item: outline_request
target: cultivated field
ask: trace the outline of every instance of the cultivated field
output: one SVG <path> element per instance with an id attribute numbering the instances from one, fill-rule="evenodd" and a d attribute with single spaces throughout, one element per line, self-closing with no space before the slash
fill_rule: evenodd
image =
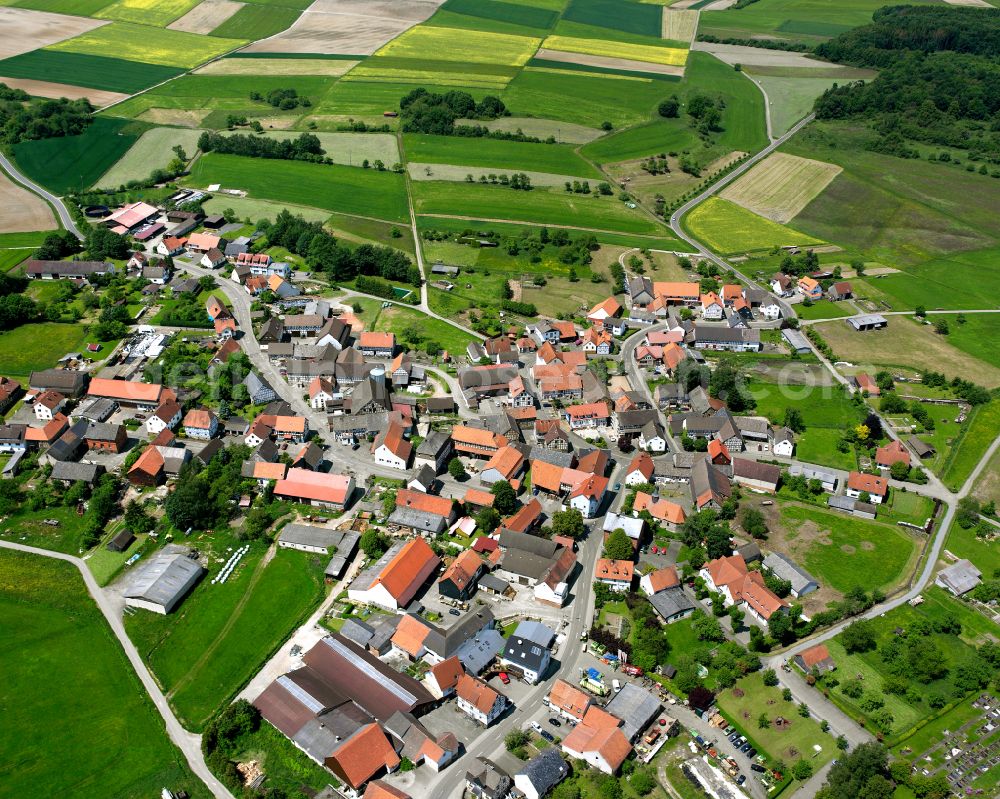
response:
<path id="1" fill-rule="evenodd" d="M 131 94 L 180 74 L 184 70 L 173 67 L 87 54 L 44 49 L 37 50 L 0 61 L 0 74 L 11 77 L 60 84 L 71 76 L 75 85 L 108 92 Z"/>
<path id="2" fill-rule="evenodd" d="M 148 178 L 153 170 L 166 167 L 174 156 L 172 149 L 175 145 L 180 145 L 185 151 L 189 158 L 195 154 L 200 131 L 171 128 L 155 128 L 145 132 L 125 155 L 95 183 L 95 187 L 114 188 L 133 180 L 142 180 Z"/>
<path id="3" fill-rule="evenodd" d="M 537 57 L 544 60 L 580 65 L 595 68 L 631 72 L 677 76 L 683 75 L 685 69 L 680 65 L 671 65 L 635 60 L 596 55 L 587 55 L 571 52 L 541 48 L 538 52 Z"/>
<path id="4" fill-rule="evenodd" d="M 280 33 L 291 27 L 298 19 L 302 13 L 299 9 L 281 7 L 274 5 L 261 5 L 247 4 L 212 31 L 211 35 L 251 40 L 260 40 Z"/>
<path id="5" fill-rule="evenodd" d="M 498 119 L 482 121 L 476 120 L 457 120 L 456 124 L 480 125 L 491 130 L 514 132 L 520 130 L 527 135 L 545 139 L 552 135 L 558 142 L 577 144 L 585 144 L 605 134 L 602 130 L 591 127 L 547 119 L 539 119 L 528 117 L 503 117 Z"/>
<path id="6" fill-rule="evenodd" d="M 252 52 L 320 53 L 369 55 L 414 25 L 430 17 L 441 3 L 436 0 L 413 0 L 404 4 L 383 1 L 370 3 L 363 0 L 316 0 L 290 29 L 267 40 L 254 43 L 246 50 Z"/>
<path id="7" fill-rule="evenodd" d="M 234 0 L 203 0 L 188 12 L 168 25 L 169 29 L 207 35 L 242 8 L 243 4 Z"/>
<path id="8" fill-rule="evenodd" d="M 212 62 L 196 70 L 195 74 L 207 75 L 254 76 L 295 76 L 299 75 L 337 77 L 343 75 L 358 63 L 357 61 L 335 59 L 285 58 L 224 58 Z"/>
<path id="9" fill-rule="evenodd" d="M 802 246 L 822 243 L 818 239 L 755 214 L 735 204 L 717 197 L 713 197 L 697 207 L 685 217 L 684 222 L 693 235 L 721 254 L 767 250 L 775 246 L 797 245 Z"/>
<path id="10" fill-rule="evenodd" d="M 708 52 L 730 65 L 740 64 L 745 67 L 783 67 L 824 70 L 846 70 L 838 65 L 814 59 L 805 54 L 791 51 L 774 50 L 748 46 L 703 42 L 694 42 L 691 50 Z"/>
<path id="11" fill-rule="evenodd" d="M 211 111 L 205 110 L 192 110 L 155 108 L 146 109 L 135 118 L 142 121 L 160 125 L 167 125 L 185 127 L 199 127 Z"/>
<path id="12" fill-rule="evenodd" d="M 3 34 L 0 38 L 0 58 L 7 58 L 51 45 L 85 33 L 106 24 L 100 21 L 24 8 L 0 7 L 0 30 Z"/>
<path id="13" fill-rule="evenodd" d="M 658 6 L 612 0 L 573 0 L 565 10 L 557 28 L 602 28 L 606 30 L 598 38 L 608 38 L 606 28 L 637 36 L 659 37 L 661 32 L 661 10 Z"/>
<path id="14" fill-rule="evenodd" d="M 403 138 L 407 157 L 411 161 L 481 167 L 511 172 L 522 169 L 561 174 L 600 180 L 602 174 L 574 152 L 571 145 L 529 143 L 523 142 L 414 134 L 405 134 Z"/>
<path id="15" fill-rule="evenodd" d="M 99 109 L 124 99 L 129 95 L 120 93 L 59 83 L 19 78 L 0 77 L 0 82 L 12 88 L 23 89 L 35 97 L 79 99 L 84 98 L 88 99 L 94 107 Z"/>
<path id="16" fill-rule="evenodd" d="M 98 12 L 95 16 L 104 19 L 156 26 L 165 26 L 183 16 L 198 4 L 199 0 L 117 0 Z"/>
<path id="17" fill-rule="evenodd" d="M 408 161 L 407 169 L 411 179 L 418 181 L 444 181 L 468 182 L 467 177 L 471 174 L 474 181 L 480 183 L 480 176 L 493 175 L 497 177 L 514 173 L 525 174 L 529 177 L 533 186 L 563 188 L 566 181 L 580 180 L 578 176 L 541 172 L 517 168 L 513 170 L 507 167 L 485 166 L 466 166 Z"/>
<path id="18" fill-rule="evenodd" d="M 554 35 L 546 38 L 543 43 L 544 49 L 621 59 L 675 66 L 682 66 L 686 63 L 688 50 L 666 46 L 661 47 L 647 45 Z"/>
<path id="19" fill-rule="evenodd" d="M 100 56 L 111 54 L 125 60 L 174 67 L 190 68 L 244 44 L 241 40 L 202 36 L 181 31 L 154 28 L 127 22 L 116 22 L 52 46 L 51 50 Z"/>
<path id="20" fill-rule="evenodd" d="M 662 38 L 666 40 L 691 42 L 697 29 L 699 17 L 699 12 L 695 10 L 671 9 L 665 7 L 662 17 Z"/>
<path id="21" fill-rule="evenodd" d="M 400 160 L 396 137 L 390 134 L 373 134 L 346 132 L 309 132 L 318 138 L 325 152 L 325 157 L 331 158 L 335 163 L 350 166 L 360 167 L 365 159 L 372 163 L 376 160 L 381 160 L 387 169 Z M 298 131 L 265 131 L 264 136 L 275 139 L 290 139 L 299 135 Z"/>
<path id="22" fill-rule="evenodd" d="M 203 205 L 207 213 L 221 213 L 227 209 L 233 210 L 240 219 L 249 219 L 255 222 L 264 219 L 274 220 L 280 211 L 287 209 L 293 213 L 302 216 L 308 221 L 315 221 L 324 222 L 331 216 L 329 211 L 308 207 L 248 198 L 221 196 L 214 196 Z"/>
<path id="23" fill-rule="evenodd" d="M 0 205 L 4 210 L 0 217 L 0 233 L 43 231 L 51 230 L 57 227 L 50 207 L 38 196 L 10 180 L 5 172 L 0 172 Z"/>
<path id="24" fill-rule="evenodd" d="M 405 221 L 408 217 L 403 175 L 335 165 L 321 165 L 304 162 L 260 159 L 211 153 L 198 159 L 184 183 L 201 188 L 219 182 L 223 187 L 246 190 L 252 197 L 309 206 L 392 221 Z"/>
<path id="25" fill-rule="evenodd" d="M 861 333 L 856 332 L 844 321 L 834 321 L 816 324 L 816 328 L 827 342 L 838 359 L 847 360 L 859 365 L 908 367 L 921 371 L 931 370 L 943 372 L 950 378 L 956 377 L 971 378 L 976 382 L 989 388 L 1000 386 L 1000 369 L 984 362 L 949 343 L 948 337 L 937 334 L 931 325 L 921 325 L 904 316 L 889 317 L 889 325 L 885 329 Z"/>
<path id="26" fill-rule="evenodd" d="M 450 28 L 440 28 L 424 25 L 413 28 L 381 48 L 375 55 L 418 60 L 424 60 L 429 56 L 437 60 L 522 66 L 533 56 L 540 42 L 539 38 L 504 34 L 494 34 L 478 31 L 462 31 Z"/>
<path id="27" fill-rule="evenodd" d="M 783 224 L 789 222 L 810 202 L 823 191 L 842 170 L 840 166 L 780 153 L 773 153 L 721 192 L 720 196 L 770 220 Z"/>
<path id="28" fill-rule="evenodd" d="M 170 743 L 161 721 L 73 565 L 6 550 L 0 553 L 0 614 L 4 618 L 3 645 L 0 649 L 0 670 L 4 675 L 4 724 L 0 726 L 0 756 L 4 763 L 17 765 L 0 773 L 0 793 L 9 796 L 72 796 L 84 799 L 113 796 L 134 799 L 158 795 L 163 786 L 185 790 L 198 799 L 210 795 L 204 785 L 191 775 L 180 752 Z"/>

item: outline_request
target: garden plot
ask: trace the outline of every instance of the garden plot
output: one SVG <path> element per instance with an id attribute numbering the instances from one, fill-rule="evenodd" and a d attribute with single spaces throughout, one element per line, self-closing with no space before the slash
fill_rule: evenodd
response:
<path id="1" fill-rule="evenodd" d="M 311 76 L 338 77 L 344 74 L 359 63 L 358 61 L 336 59 L 284 58 L 225 58 L 208 63 L 197 70 L 195 74 L 210 75 L 251 76 Z"/>
<path id="2" fill-rule="evenodd" d="M 232 16 L 243 7 L 243 3 L 232 0 L 204 0 L 187 13 L 167 26 L 169 29 L 201 34 L 208 34 Z"/>
<path id="3" fill-rule="evenodd" d="M 369 55 L 415 25 L 429 18 L 441 3 L 437 0 L 411 0 L 405 4 L 386 2 L 367 3 L 362 0 L 316 0 L 288 30 L 268 39 L 255 43 L 246 49 L 250 52 L 274 52 Z"/>
<path id="4" fill-rule="evenodd" d="M 698 24 L 699 14 L 698 10 L 691 10 L 664 8 L 662 20 L 662 38 L 666 40 L 688 42 L 693 40 Z"/>
<path id="5" fill-rule="evenodd" d="M 78 36 L 108 23 L 103 21 L 27 9 L 4 7 L 0 7 L 0 30 L 3 34 L 0 38 L 0 58 L 7 58 L 60 42 Z"/>
<path id="6" fill-rule="evenodd" d="M 842 170 L 841 166 L 778 152 L 771 155 L 723 191 L 721 196 L 763 217 L 782 224 L 789 222 L 810 202 L 823 191 Z"/>
<path id="7" fill-rule="evenodd" d="M 56 226 L 50 207 L 41 198 L 10 180 L 5 173 L 0 172 L 0 206 L 5 210 L 0 216 L 0 233 L 53 230 Z"/>
<path id="8" fill-rule="evenodd" d="M 671 65 L 605 56 L 591 55 L 553 50 L 543 48 L 538 51 L 538 58 L 565 63 L 577 64 L 593 67 L 628 71 L 680 76 L 684 75 L 684 67 L 679 65 Z"/>
<path id="9" fill-rule="evenodd" d="M 21 89 L 36 97 L 43 97 L 56 99 L 64 97 L 73 100 L 84 98 L 90 101 L 92 105 L 99 109 L 120 101 L 126 99 L 129 95 L 116 92 L 38 80 L 17 78 L 0 77 L 0 82 L 12 88 Z"/>

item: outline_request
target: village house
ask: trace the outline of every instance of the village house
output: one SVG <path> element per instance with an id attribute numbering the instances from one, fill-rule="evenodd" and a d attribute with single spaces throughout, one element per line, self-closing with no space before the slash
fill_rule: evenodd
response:
<path id="1" fill-rule="evenodd" d="M 763 575 L 757 571 L 750 571 L 741 555 L 732 555 L 711 560 L 703 566 L 699 573 L 709 590 L 721 593 L 727 607 L 735 604 L 745 608 L 752 617 L 762 623 L 766 623 L 774 613 L 787 611 L 788 603 L 778 597 L 766 587 Z"/>
<path id="2" fill-rule="evenodd" d="M 877 448 L 875 460 L 877 466 L 884 472 L 888 472 L 895 463 L 902 463 L 909 468 L 911 461 L 911 457 L 909 452 L 899 439 L 894 439 L 885 446 Z"/>
<path id="3" fill-rule="evenodd" d="M 630 486 L 652 483 L 655 470 L 654 462 L 649 454 L 645 452 L 641 452 L 634 457 L 626 469 L 625 475 L 623 481 L 625 485 Z"/>
<path id="4" fill-rule="evenodd" d="M 456 686 L 457 705 L 460 710 L 484 727 L 488 727 L 504 713 L 508 704 L 507 698 L 477 678 L 465 674 L 460 677 Z"/>
<path id="5" fill-rule="evenodd" d="M 219 424 L 218 418 L 212 410 L 202 408 L 190 410 L 183 419 L 184 432 L 187 437 L 204 440 L 209 440 L 217 434 Z"/>
<path id="6" fill-rule="evenodd" d="M 621 729 L 622 721 L 596 705 L 590 705 L 583 718 L 568 734 L 562 742 L 562 751 L 571 757 L 585 761 L 591 766 L 606 774 L 616 774 L 632 750 L 632 746 Z"/>
<path id="7" fill-rule="evenodd" d="M 846 496 L 854 498 L 860 498 L 862 494 L 867 494 L 871 503 L 880 505 L 887 497 L 889 488 L 887 478 L 867 474 L 852 470 L 849 474 L 845 490 Z"/>
<path id="8" fill-rule="evenodd" d="M 373 604 L 395 612 L 407 607 L 419 591 L 437 570 L 440 561 L 423 538 L 397 542 L 375 563 L 356 577 L 349 587 L 348 594 L 350 601 L 362 604 Z"/>
<path id="9" fill-rule="evenodd" d="M 395 336 L 391 333 L 384 333 L 367 331 L 362 332 L 358 340 L 358 348 L 362 354 L 369 357 L 392 358 L 395 348 Z"/>
<path id="10" fill-rule="evenodd" d="M 629 560 L 614 560 L 602 558 L 597 560 L 595 571 L 595 580 L 600 583 L 606 585 L 613 591 L 620 593 L 629 592 L 634 578 L 634 563 Z"/>
<path id="11" fill-rule="evenodd" d="M 277 482 L 274 489 L 274 497 L 335 510 L 345 510 L 354 491 L 354 477 L 336 474 L 316 472 L 303 468 L 290 468 L 285 478 Z"/>
<path id="12" fill-rule="evenodd" d="M 376 463 L 403 471 L 408 468 L 413 449 L 411 443 L 406 440 L 404 427 L 401 423 L 391 422 L 386 428 L 379 433 L 372 445 L 371 452 Z"/>

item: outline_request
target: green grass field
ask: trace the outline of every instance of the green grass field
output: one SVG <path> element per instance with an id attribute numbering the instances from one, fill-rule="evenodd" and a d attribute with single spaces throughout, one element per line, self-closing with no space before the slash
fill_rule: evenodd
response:
<path id="1" fill-rule="evenodd" d="M 0 273 L 6 273 L 32 255 L 32 249 L 8 249 L 4 250 L 0 250 Z"/>
<path id="2" fill-rule="evenodd" d="M 335 165 L 321 165 L 303 162 L 258 159 L 212 153 L 200 158 L 184 182 L 194 186 L 204 186 L 219 182 L 225 187 L 246 190 L 254 199 L 268 199 L 392 221 L 404 221 L 408 218 L 403 176 L 390 172 L 379 172 Z"/>
<path id="3" fill-rule="evenodd" d="M 985 405 L 978 406 L 974 409 L 963 432 L 959 436 L 954 447 L 943 465 L 943 469 L 940 475 L 945 484 L 953 491 L 959 490 L 964 484 L 997 435 L 1000 428 L 1000 401 L 995 400 Z"/>
<path id="4" fill-rule="evenodd" d="M 807 306 L 802 303 L 798 303 L 794 307 L 796 315 L 801 319 L 808 320 L 840 318 L 851 316 L 857 313 L 856 309 L 851 304 L 844 302 L 832 302 L 827 300 L 813 301 L 812 306 Z"/>
<path id="5" fill-rule="evenodd" d="M 683 223 L 690 233 L 717 252 L 727 254 L 768 250 L 775 246 L 799 245 L 803 246 L 819 244 L 821 241 L 807 234 L 757 215 L 731 202 L 716 197 L 712 197 L 696 207 L 684 218 Z"/>
<path id="6" fill-rule="evenodd" d="M 960 527 L 957 523 L 953 523 L 948 533 L 945 548 L 958 558 L 966 558 L 973 562 L 984 575 L 991 575 L 1000 568 L 1000 551 L 995 542 L 989 542 L 976 536 L 974 528 L 966 530 Z"/>
<path id="7" fill-rule="evenodd" d="M 262 548 L 247 554 L 237 572 L 225 584 L 211 585 L 207 575 L 175 613 L 165 616 L 142 612 L 126 618 L 126 627 L 132 639 L 166 691 L 184 725 L 199 730 L 216 709 L 239 689 L 323 597 L 323 559 L 316 555 L 279 549 L 271 562 L 261 568 Z"/>
<path id="8" fill-rule="evenodd" d="M 824 385 L 818 386 L 784 385 L 754 378 L 747 382 L 747 387 L 757 402 L 754 413 L 768 417 L 774 424 L 780 424 L 788 408 L 796 408 L 802 411 L 807 430 L 813 426 L 840 430 L 861 420 L 861 411 L 851 401 L 845 390 L 838 385 L 834 386 Z"/>
<path id="9" fill-rule="evenodd" d="M 484 186 L 473 184 L 420 181 L 412 186 L 417 213 L 429 215 L 455 215 L 479 218 L 530 222 L 623 232 L 654 233 L 661 229 L 659 224 L 635 210 L 629 209 L 616 198 L 573 194 L 554 190 L 534 189 L 528 192 L 518 191 L 500 186 Z"/>
<path id="10" fill-rule="evenodd" d="M 812 111 L 814 102 L 822 93 L 836 83 L 845 83 L 847 78 L 813 77 L 808 75 L 815 70 L 802 68 L 800 76 L 775 76 L 757 73 L 752 67 L 745 71 L 762 85 L 772 104 L 770 108 L 773 134 L 779 136 L 788 131 L 796 123 Z"/>
<path id="11" fill-rule="evenodd" d="M 191 68 L 244 44 L 245 40 L 213 37 L 125 22 L 115 22 L 46 48 L 51 51 L 80 53 L 101 56 L 111 53 L 122 59 L 167 66 Z"/>
<path id="12" fill-rule="evenodd" d="M 375 160 L 381 160 L 387 169 L 400 160 L 396 137 L 390 134 L 339 132 L 309 132 L 320 140 L 322 147 L 325 151 L 325 156 L 342 165 L 360 167 L 365 159 L 373 164 Z M 291 130 L 265 131 L 264 136 L 279 140 L 296 138 L 302 132 Z"/>
<path id="13" fill-rule="evenodd" d="M 4 724 L 0 726 L 0 756 L 8 766 L 0 774 L 0 793 L 10 796 L 116 797 L 142 799 L 157 795 L 165 785 L 174 791 L 186 790 L 194 797 L 209 797 L 207 789 L 189 772 L 179 751 L 170 743 L 161 720 L 73 565 L 6 550 L 0 552 L 0 613 L 4 620 L 0 650 L 0 668 L 4 675 Z"/>
<path id="14" fill-rule="evenodd" d="M 340 80 L 333 85 L 319 105 L 312 110 L 318 115 L 336 115 L 346 122 L 348 118 L 369 117 L 381 124 L 383 111 L 398 109 L 399 99 L 420 85 L 430 92 L 445 93 L 455 87 L 437 85 L 430 81 L 415 81 L 411 83 L 402 81 L 392 82 L 350 81 Z M 472 87 L 465 89 L 478 101 L 489 92 L 483 89 Z"/>
<path id="15" fill-rule="evenodd" d="M 954 346 L 993 366 L 1000 367 L 1000 355 L 992 344 L 995 336 L 1000 333 L 1000 314 L 965 314 L 961 323 L 953 315 L 934 316 L 934 321 L 944 318 L 949 325 L 948 342 Z"/>
<path id="16" fill-rule="evenodd" d="M 4 5 L 10 5 L 16 7 L 80 16 L 94 16 L 103 8 L 110 4 L 114 0 L 16 0 L 15 3 L 5 2 Z"/>
<path id="17" fill-rule="evenodd" d="M 8 376 L 18 378 L 27 378 L 30 372 L 54 367 L 59 358 L 68 353 L 81 351 L 86 342 L 94 341 L 93 337 L 88 338 L 81 324 L 38 323 L 21 326 L 12 330 L 0 333 L 0 361 L 3 365 L 3 373 Z"/>
<path id="18" fill-rule="evenodd" d="M 200 2 L 200 0 L 116 0 L 109 5 L 101 9 L 95 16 L 102 19 L 164 27 L 184 15 Z"/>
<path id="19" fill-rule="evenodd" d="M 494 23 L 500 23 L 504 26 L 516 26 L 523 28 L 546 30 L 554 25 L 559 16 L 556 10 L 532 5 L 503 2 L 499 0 L 448 0 L 441 8 L 442 12 L 469 17 L 480 18 L 488 30 L 496 30 L 501 33 L 507 31 Z M 437 25 L 441 23 L 436 16 L 431 24 Z"/>
<path id="20" fill-rule="evenodd" d="M 13 147 L 13 158 L 26 175 L 59 195 L 72 190 L 89 188 L 136 143 L 146 126 L 142 123 L 132 123 L 125 120 L 97 117 L 81 135 L 21 142 Z"/>
<path id="21" fill-rule="evenodd" d="M 614 29 L 624 32 L 659 38 L 661 31 L 661 7 L 654 5 L 649 5 L 632 2 L 617 2 L 613 0 L 571 0 L 561 19 L 582 24 Z M 612 34 L 607 34 L 607 38 L 614 38 Z"/>
<path id="22" fill-rule="evenodd" d="M 172 147 L 180 145 L 189 157 L 194 156 L 200 131 L 171 128 L 154 128 L 145 132 L 117 163 L 95 182 L 97 187 L 115 188 L 130 181 L 147 179 L 154 169 L 165 168 L 174 157 Z"/>
<path id="23" fill-rule="evenodd" d="M 575 176 L 592 179 L 602 179 L 601 173 L 589 163 L 576 154 L 572 145 L 556 144 L 539 144 L 488 139 L 406 134 L 402 139 L 408 160 L 414 162 L 448 164 L 497 168 L 502 167 L 511 171 L 535 171 Z"/>
<path id="24" fill-rule="evenodd" d="M 905 579 L 918 551 L 915 539 L 894 525 L 854 518 L 840 513 L 806 505 L 782 503 L 781 515 L 793 556 L 823 584 L 843 593 L 857 586 L 878 587 L 886 591 Z"/>
<path id="25" fill-rule="evenodd" d="M 877 300 L 886 299 L 894 310 L 909 310 L 921 305 L 929 309 L 987 309 L 996 307 L 994 291 L 1000 290 L 1000 276 L 997 271 L 1000 261 L 1000 247 L 993 246 L 988 249 L 955 253 L 947 257 L 930 260 L 913 266 L 907 266 L 904 271 L 868 279 L 869 293 Z"/>
<path id="26" fill-rule="evenodd" d="M 300 17 L 301 11 L 293 8 L 287 8 L 276 5 L 256 5 L 248 4 L 239 9 L 236 13 L 211 32 L 213 36 L 252 40 L 259 40 L 272 36 L 289 28 Z"/>
<path id="27" fill-rule="evenodd" d="M 330 215 L 329 211 L 308 207 L 248 198 L 216 196 L 203 204 L 207 213 L 221 213 L 226 209 L 232 209 L 240 219 L 250 219 L 255 222 L 263 219 L 274 220 L 280 211 L 287 208 L 291 212 L 302 216 L 309 221 L 326 221 Z"/>
<path id="28" fill-rule="evenodd" d="M 451 353 L 463 353 L 474 337 L 444 322 L 428 317 L 420 312 L 397 306 L 393 306 L 387 309 L 378 308 L 378 312 L 374 322 L 372 322 L 373 315 L 370 311 L 367 315 L 362 317 L 367 329 L 379 331 L 394 332 L 398 335 L 407 328 L 419 330 L 421 334 L 428 339 L 436 342 L 445 350 Z"/>
<path id="29" fill-rule="evenodd" d="M 213 101 L 204 106 L 192 105 L 192 107 L 231 108 L 258 108 L 261 114 L 277 114 L 278 110 L 263 102 L 250 101 L 250 94 L 255 91 L 265 95 L 271 90 L 291 88 L 314 103 L 319 103 L 330 86 L 329 80 L 323 76 L 290 75 L 221 75 L 199 74 L 185 76 L 156 88 L 148 95 L 159 98 L 187 98 Z"/>
<path id="30" fill-rule="evenodd" d="M 0 74 L 9 77 L 68 83 L 78 86 L 125 93 L 135 93 L 179 74 L 184 71 L 176 67 L 130 61 L 98 55 L 41 49 L 32 51 L 0 61 Z"/>

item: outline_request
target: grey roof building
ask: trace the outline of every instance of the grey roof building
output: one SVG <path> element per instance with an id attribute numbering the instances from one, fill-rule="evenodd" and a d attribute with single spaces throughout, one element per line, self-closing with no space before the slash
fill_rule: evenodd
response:
<path id="1" fill-rule="evenodd" d="M 649 725 L 662 709 L 662 703 L 651 693 L 631 683 L 625 683 L 620 691 L 616 693 L 604 709 L 623 721 L 622 732 L 630 741 L 634 741 L 642 730 Z"/>
<path id="2" fill-rule="evenodd" d="M 279 397 L 272 387 L 255 372 L 251 371 L 247 375 L 242 383 L 247 389 L 250 400 L 253 404 L 265 404 L 273 401 Z"/>
<path id="3" fill-rule="evenodd" d="M 782 337 L 793 353 L 798 353 L 802 354 L 810 352 L 811 348 L 807 338 L 801 331 L 789 328 L 781 331 Z"/>
<path id="4" fill-rule="evenodd" d="M 681 619 L 693 613 L 695 606 L 681 587 L 673 587 L 658 592 L 649 597 L 650 603 L 667 624 Z"/>
<path id="5" fill-rule="evenodd" d="M 819 589 L 819 584 L 809 573 L 786 556 L 780 553 L 772 552 L 764 557 L 762 565 L 778 577 L 791 583 L 791 594 L 797 598 Z"/>
<path id="6" fill-rule="evenodd" d="M 346 620 L 341 628 L 340 633 L 343 637 L 364 648 L 366 648 L 376 632 L 373 627 L 357 619 L 350 618 Z"/>
<path id="7" fill-rule="evenodd" d="M 543 750 L 540 754 L 528 761 L 522 769 L 514 777 L 515 786 L 529 799 L 539 799 L 546 794 L 560 782 L 569 775 L 569 766 L 554 747 Z"/>
<path id="8" fill-rule="evenodd" d="M 51 479 L 67 482 L 82 482 L 93 485 L 104 470 L 102 466 L 94 464 L 62 461 L 56 461 L 52 467 Z"/>
<path id="9" fill-rule="evenodd" d="M 981 573 L 968 559 L 962 559 L 940 571 L 935 580 L 937 585 L 947 590 L 956 596 L 960 596 L 972 590 L 981 582 Z"/>
<path id="10" fill-rule="evenodd" d="M 58 369 L 47 369 L 39 371 L 32 372 L 29 378 L 29 386 L 34 389 L 42 391 L 52 389 L 56 390 L 68 397 L 79 397 L 84 391 L 89 381 L 89 377 L 86 372 Z"/>
<path id="11" fill-rule="evenodd" d="M 350 559 L 356 550 L 360 535 L 352 531 L 341 531 L 305 524 L 293 523 L 285 526 L 280 533 L 278 540 L 279 546 L 304 551 L 328 554 L 332 552 L 346 559 Z"/>
<path id="12" fill-rule="evenodd" d="M 172 611 L 203 575 L 205 571 L 196 560 L 189 557 L 189 549 L 178 545 L 169 544 L 155 554 L 145 563 L 138 567 L 124 593 L 125 602 L 128 606 L 145 609 L 164 615 Z"/>
<path id="13" fill-rule="evenodd" d="M 466 788 L 478 799 L 505 799 L 509 794 L 513 784 L 510 776 L 498 766 L 490 760 L 485 758 L 476 758 L 465 773 Z"/>

